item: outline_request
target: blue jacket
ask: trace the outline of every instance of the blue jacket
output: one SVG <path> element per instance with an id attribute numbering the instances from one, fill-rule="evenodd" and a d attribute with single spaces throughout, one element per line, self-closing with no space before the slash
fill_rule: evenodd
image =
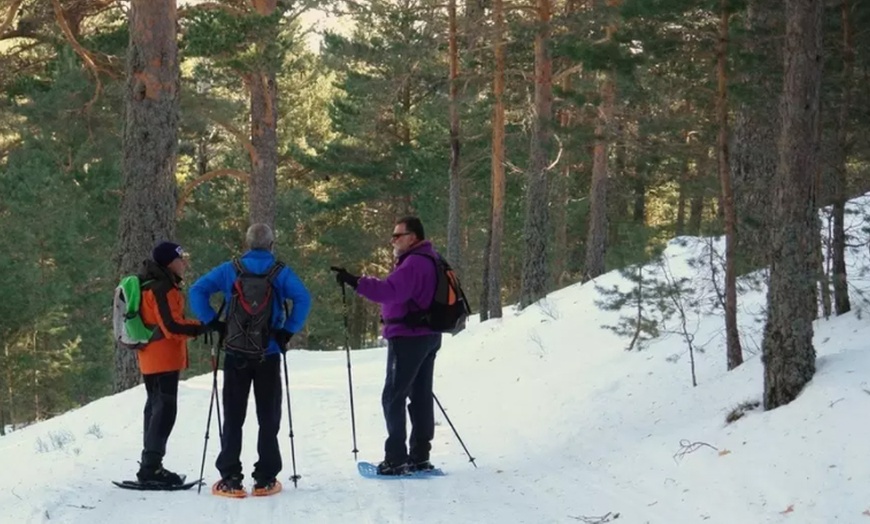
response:
<path id="1" fill-rule="evenodd" d="M 285 266 L 278 274 L 273 282 L 275 291 L 272 313 L 272 326 L 274 330 L 283 329 L 291 333 L 297 333 L 302 328 L 311 308 L 311 297 L 304 285 L 298 277 L 290 268 Z M 206 324 L 217 318 L 217 313 L 210 305 L 211 294 L 223 292 L 224 300 L 229 301 L 237 274 L 232 262 L 228 261 L 216 267 L 195 282 L 189 292 L 189 300 L 192 311 L 202 323 Z M 241 257 L 242 266 L 252 273 L 266 274 L 275 261 L 274 255 L 266 250 L 250 250 Z M 266 354 L 280 353 L 280 349 L 274 339 L 270 343 Z M 287 300 L 293 301 L 289 316 L 285 319 L 283 304 Z"/>

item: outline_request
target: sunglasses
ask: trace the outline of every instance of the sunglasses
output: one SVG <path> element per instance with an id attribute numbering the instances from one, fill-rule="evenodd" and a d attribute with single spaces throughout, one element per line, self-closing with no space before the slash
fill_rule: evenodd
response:
<path id="1" fill-rule="evenodd" d="M 393 233 L 391 236 L 392 239 L 397 239 L 403 236 L 405 236 L 411 234 L 411 232 L 404 232 L 402 233 Z"/>

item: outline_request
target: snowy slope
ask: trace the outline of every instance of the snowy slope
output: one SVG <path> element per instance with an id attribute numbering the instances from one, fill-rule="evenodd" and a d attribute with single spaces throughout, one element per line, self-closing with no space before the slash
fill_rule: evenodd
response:
<path id="1" fill-rule="evenodd" d="M 353 461 L 345 353 L 299 351 L 288 354 L 299 487 L 292 488 L 289 434 L 285 419 L 282 434 L 284 492 L 272 498 L 233 500 L 211 496 L 208 492 L 144 493 L 114 489 L 109 480 L 133 477 L 141 444 L 141 423 L 144 388 L 139 387 L 0 438 L 0 522 L 145 522 L 198 522 L 525 523 L 576 522 L 661 523 L 870 523 L 870 447 L 866 443 L 870 405 L 870 320 L 862 317 L 861 292 L 870 291 L 867 233 L 860 230 L 870 197 L 852 201 L 850 275 L 856 312 L 816 322 L 817 376 L 793 404 L 765 414 L 758 408 L 730 425 L 724 417 L 742 401 L 760 401 L 763 381 L 759 354 L 765 296 L 763 289 L 743 288 L 739 318 L 747 362 L 735 371 L 726 373 L 722 314 L 709 308 L 713 290 L 708 268 L 690 263 L 694 258 L 709 259 L 706 239 L 681 238 L 672 242 L 664 255 L 673 276 L 689 278 L 693 296 L 686 296 L 687 329 L 694 335 L 697 387 L 693 387 L 686 343 L 676 332 L 651 341 L 643 351 L 625 352 L 628 341 L 601 326 L 615 324 L 620 313 L 599 310 L 596 286 L 631 285 L 616 271 L 593 283 L 568 287 L 521 313 L 509 308 L 504 319 L 474 325 L 445 344 L 436 363 L 436 393 L 480 467 L 475 470 L 439 412 L 432 459 L 448 472 L 448 477 L 420 480 L 380 481 L 359 478 Z M 210 374 L 181 383 L 178 420 L 169 445 L 166 466 L 194 478 L 199 471 L 211 383 Z M 379 403 L 385 355 L 383 348 L 352 352 L 358 442 L 361 460 L 380 460 L 384 432 Z M 250 408 L 243 459 L 247 475 L 256 458 L 254 410 Z M 206 464 L 206 481 L 216 481 L 217 426 L 212 426 Z M 680 325 L 672 318 L 666 332 Z M 649 276 L 662 268 L 648 267 Z"/>

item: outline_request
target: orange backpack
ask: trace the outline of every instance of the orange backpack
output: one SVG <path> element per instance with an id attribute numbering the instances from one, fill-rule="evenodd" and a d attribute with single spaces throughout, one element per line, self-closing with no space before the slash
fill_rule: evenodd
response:
<path id="1" fill-rule="evenodd" d="M 465 328 L 466 319 L 472 313 L 466 297 L 461 287 L 459 277 L 447 261 L 440 256 L 434 257 L 421 253 L 411 253 L 411 254 L 425 257 L 431 260 L 435 264 L 437 281 L 436 288 L 432 303 L 427 310 L 414 314 L 417 325 L 423 325 L 437 332 L 456 334 Z"/>

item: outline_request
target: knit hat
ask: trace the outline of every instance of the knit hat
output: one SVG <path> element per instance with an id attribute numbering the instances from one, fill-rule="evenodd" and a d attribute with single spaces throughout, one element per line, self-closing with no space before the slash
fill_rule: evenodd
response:
<path id="1" fill-rule="evenodd" d="M 166 267 L 176 259 L 184 256 L 185 252 L 180 245 L 170 242 L 161 242 L 152 250 L 152 257 L 155 262 L 162 266 Z"/>

